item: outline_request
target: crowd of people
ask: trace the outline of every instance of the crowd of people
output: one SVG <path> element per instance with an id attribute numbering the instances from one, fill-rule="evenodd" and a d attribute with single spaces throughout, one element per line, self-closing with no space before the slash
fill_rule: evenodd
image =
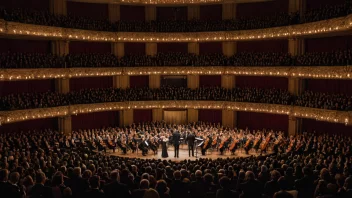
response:
<path id="1" fill-rule="evenodd" d="M 146 22 L 144 21 L 119 21 L 115 23 L 112 23 L 107 20 L 100 20 L 84 17 L 80 17 L 69 14 L 67 16 L 59 15 L 54 15 L 47 11 L 40 11 L 21 9 L 8 9 L 0 8 L 0 18 L 3 18 L 7 21 L 12 21 L 24 23 L 71 28 L 91 30 L 104 31 L 140 32 L 191 32 L 214 31 L 246 30 L 253 29 L 257 29 L 275 27 L 311 22 L 344 16 L 350 14 L 352 10 L 351 7 L 350 0 L 346 0 L 345 4 L 330 6 L 325 6 L 318 9 L 308 10 L 302 16 L 298 13 L 275 13 L 271 16 L 249 17 L 243 17 L 238 19 L 232 20 L 213 21 L 207 20 L 195 20 L 185 21 L 179 20 L 157 21 Z"/>
<path id="2" fill-rule="evenodd" d="M 198 131 L 209 130 L 214 127 L 220 131 L 228 130 L 223 127 L 201 122 L 188 124 L 183 126 L 167 124 L 163 122 L 155 122 L 134 125 L 124 128 L 114 128 L 110 127 L 90 130 L 80 130 L 67 136 L 54 130 L 19 132 L 15 133 L 1 131 L 0 136 L 0 188 L 2 196 L 15 198 L 34 197 L 49 198 L 54 197 L 63 198 L 98 197 L 151 198 L 259 198 L 350 198 L 352 194 L 352 157 L 351 138 L 333 133 L 329 134 L 304 133 L 291 137 L 283 136 L 284 141 L 291 144 L 280 144 L 280 148 L 277 152 L 264 156 L 237 157 L 212 159 L 207 158 L 191 159 L 181 161 L 119 157 L 90 149 L 84 145 L 98 142 L 112 132 L 117 131 L 128 136 L 131 131 L 139 131 L 139 133 L 156 132 L 162 129 L 173 130 L 194 130 Z M 292 142 L 305 142 L 303 151 L 289 150 Z M 242 133 L 255 135 L 256 131 L 246 130 Z"/>
<path id="3" fill-rule="evenodd" d="M 61 57 L 53 54 L 37 53 L 13 53 L 9 52 L 0 54 L 0 68 L 53 68 L 94 67 L 134 67 L 157 66 L 345 66 L 351 64 L 352 54 L 352 49 L 328 52 L 312 52 L 297 56 L 292 56 L 288 53 L 280 52 L 239 52 L 232 56 L 228 57 L 221 53 L 194 55 L 196 54 L 178 52 L 158 53 L 154 56 L 146 55 L 129 54 L 119 58 L 113 54 L 103 53 L 92 53 L 70 54 Z"/>
<path id="4" fill-rule="evenodd" d="M 245 102 L 302 106 L 306 107 L 344 111 L 352 111 L 352 97 L 341 94 L 336 95 L 320 93 L 316 93 L 308 91 L 297 97 L 295 97 L 286 90 L 282 90 L 273 88 L 269 89 L 249 88 L 240 88 L 228 89 L 217 87 L 204 87 L 196 89 L 177 87 L 164 86 L 159 89 L 143 88 L 113 89 L 115 88 L 86 89 L 70 92 L 66 94 L 62 94 L 57 92 L 29 93 L 12 94 L 0 97 L 0 110 L 2 111 L 23 109 L 44 108 L 80 104 L 103 103 L 112 102 L 135 101 L 147 101 L 170 100 L 193 100 L 216 101 L 224 101 Z"/>

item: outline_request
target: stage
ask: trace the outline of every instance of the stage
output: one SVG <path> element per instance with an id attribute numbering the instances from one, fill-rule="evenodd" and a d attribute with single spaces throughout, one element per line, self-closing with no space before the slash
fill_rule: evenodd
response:
<path id="1" fill-rule="evenodd" d="M 202 149 L 198 148 L 198 154 L 196 158 L 196 152 L 194 152 L 195 156 L 193 157 L 189 157 L 188 149 L 188 145 L 181 145 L 180 147 L 179 154 L 179 158 L 175 158 L 174 155 L 174 150 L 173 146 L 169 146 L 168 149 L 168 153 L 169 157 L 167 158 L 162 158 L 161 155 L 162 151 L 159 147 L 158 152 L 155 156 L 151 150 L 150 149 L 146 156 L 143 156 L 141 151 L 138 151 L 138 155 L 137 153 L 132 153 L 130 150 L 127 154 L 123 154 L 121 150 L 116 150 L 115 153 L 110 150 L 109 149 L 108 154 L 115 156 L 132 158 L 149 159 L 163 159 L 177 161 L 181 161 L 190 159 L 193 160 L 200 158 L 209 158 L 213 159 L 224 158 L 245 157 L 253 156 L 257 156 L 261 153 L 257 153 L 253 150 L 250 151 L 248 156 L 243 149 L 238 149 L 234 155 L 233 155 L 229 152 L 224 152 L 224 154 L 220 156 L 220 152 L 215 150 L 213 151 L 212 152 L 209 148 L 205 156 L 201 156 L 201 150 Z M 268 151 L 270 152 L 266 154 L 270 154 L 272 152 Z"/>

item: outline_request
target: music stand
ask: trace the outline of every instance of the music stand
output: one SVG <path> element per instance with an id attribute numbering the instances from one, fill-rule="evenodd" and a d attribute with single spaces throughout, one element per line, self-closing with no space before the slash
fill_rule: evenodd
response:
<path id="1" fill-rule="evenodd" d="M 197 153 L 198 149 L 197 148 L 204 143 L 203 139 L 199 138 L 195 138 L 195 142 L 196 148 L 195 147 L 196 151 L 196 160 L 197 158 Z M 197 141 L 201 141 L 202 142 L 198 145 L 197 146 Z"/>

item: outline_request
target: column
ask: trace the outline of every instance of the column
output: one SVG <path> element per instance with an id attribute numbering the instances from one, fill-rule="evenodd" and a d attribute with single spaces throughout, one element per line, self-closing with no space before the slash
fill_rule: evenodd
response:
<path id="1" fill-rule="evenodd" d="M 290 77 L 288 80 L 288 90 L 290 94 L 297 96 L 299 95 L 304 91 L 305 87 L 304 79 L 294 77 Z"/>
<path id="2" fill-rule="evenodd" d="M 235 76 L 233 75 L 221 75 L 221 87 L 224 88 L 229 89 L 233 89 L 235 85 Z"/>
<path id="3" fill-rule="evenodd" d="M 149 5 L 145 6 L 145 20 L 147 21 L 151 21 L 156 20 L 156 6 L 152 5 Z"/>
<path id="4" fill-rule="evenodd" d="M 188 53 L 199 55 L 199 43 L 193 42 L 192 43 L 188 43 Z"/>
<path id="5" fill-rule="evenodd" d="M 131 125 L 133 122 L 133 109 L 129 109 L 125 110 L 121 110 L 120 112 L 119 121 L 119 125 L 120 127 L 127 126 Z"/>
<path id="6" fill-rule="evenodd" d="M 188 20 L 190 20 L 199 19 L 200 17 L 200 6 L 198 5 L 189 5 L 187 8 Z"/>
<path id="7" fill-rule="evenodd" d="M 192 89 L 196 89 L 199 88 L 199 75 L 187 75 L 187 87 Z"/>
<path id="8" fill-rule="evenodd" d="M 303 14 L 306 10 L 306 0 L 289 0 L 289 8 L 288 12 L 291 13 L 296 12 L 300 12 L 300 14 Z"/>
<path id="9" fill-rule="evenodd" d="M 56 92 L 62 93 L 65 94 L 70 92 L 70 79 L 65 78 L 61 78 L 59 79 L 55 79 L 55 88 Z"/>
<path id="10" fill-rule="evenodd" d="M 161 78 L 161 76 L 159 75 L 149 75 L 149 88 L 157 89 L 160 88 Z"/>
<path id="11" fill-rule="evenodd" d="M 222 110 L 222 124 L 223 126 L 232 128 L 236 127 L 237 123 L 237 113 L 235 111 L 231 110 Z"/>
<path id="12" fill-rule="evenodd" d="M 160 109 L 152 109 L 152 118 L 153 122 L 158 121 L 162 121 L 163 119 L 163 109 L 159 108 Z"/>
<path id="13" fill-rule="evenodd" d="M 197 122 L 198 120 L 198 110 L 196 109 L 187 109 L 187 117 L 188 123 Z"/>
<path id="14" fill-rule="evenodd" d="M 294 38 L 296 39 L 289 39 L 288 42 L 288 51 L 292 56 L 303 55 L 305 52 L 305 43 L 304 39 Z"/>
<path id="15" fill-rule="evenodd" d="M 288 135 L 291 136 L 291 135 L 294 136 L 298 134 L 301 129 L 302 120 L 303 119 L 292 116 L 289 116 L 289 121 L 288 125 L 289 123 Z"/>
<path id="16" fill-rule="evenodd" d="M 304 90 L 305 79 L 294 77 L 289 77 L 288 80 L 288 90 L 292 95 L 297 96 L 301 94 Z M 288 42 L 288 52 L 293 56 L 301 55 L 305 53 L 305 43 L 304 39 L 289 39 Z M 289 121 L 288 134 L 291 135 L 295 135 L 300 131 L 302 119 L 293 116 L 289 116 Z M 290 1 L 290 7 L 291 5 L 291 0 Z"/>
<path id="17" fill-rule="evenodd" d="M 124 44 L 123 42 L 120 42 L 116 43 L 111 43 L 111 50 L 112 54 L 113 54 L 119 58 L 123 57 L 124 55 Z"/>
<path id="18" fill-rule="evenodd" d="M 117 76 L 113 76 L 113 87 L 116 88 L 126 89 L 130 87 L 130 79 L 128 75 L 121 75 Z"/>
<path id="19" fill-rule="evenodd" d="M 52 54 L 58 55 L 59 56 L 63 56 L 69 53 L 69 41 L 51 41 L 51 50 Z"/>
<path id="20" fill-rule="evenodd" d="M 71 135 L 72 129 L 72 121 L 71 116 L 66 116 L 64 117 L 59 117 L 58 120 L 58 128 L 59 132 L 63 133 L 67 136 Z"/>
<path id="21" fill-rule="evenodd" d="M 155 56 L 157 53 L 157 43 L 146 43 L 145 46 L 145 51 L 146 55 Z"/>
<path id="22" fill-rule="evenodd" d="M 229 20 L 237 18 L 236 17 L 237 5 L 238 4 L 229 2 L 227 3 L 222 4 L 222 19 L 225 20 Z"/>
<path id="23" fill-rule="evenodd" d="M 226 42 L 222 42 L 222 51 L 224 55 L 228 57 L 232 56 L 237 53 L 237 42 L 233 41 L 229 42 L 224 41 Z"/>
<path id="24" fill-rule="evenodd" d="M 66 0 L 50 0 L 50 11 L 52 14 L 61 15 L 67 15 L 67 5 Z"/>
<path id="25" fill-rule="evenodd" d="M 108 4 L 108 6 L 109 18 L 110 22 L 116 22 L 120 20 L 120 5 L 118 4 Z"/>

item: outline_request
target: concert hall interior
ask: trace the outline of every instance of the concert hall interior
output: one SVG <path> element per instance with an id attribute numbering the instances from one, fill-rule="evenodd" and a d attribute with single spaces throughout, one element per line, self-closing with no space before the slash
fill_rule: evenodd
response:
<path id="1" fill-rule="evenodd" d="M 0 198 L 79 198 L 84 197 L 129 198 L 352 198 L 352 192 L 352 22 L 352 0 L 49 0 L 2 0 L 0 7 Z"/>

